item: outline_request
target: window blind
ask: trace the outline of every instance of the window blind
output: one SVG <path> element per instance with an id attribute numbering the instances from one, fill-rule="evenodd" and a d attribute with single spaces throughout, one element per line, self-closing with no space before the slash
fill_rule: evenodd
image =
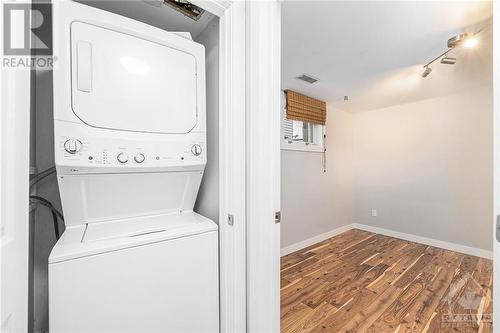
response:
<path id="1" fill-rule="evenodd" d="M 318 124 L 325 125 L 326 119 L 326 103 L 322 101 L 301 94 L 290 90 L 286 90 L 287 119 L 296 120 L 305 122 Z"/>
<path id="2" fill-rule="evenodd" d="M 289 120 L 284 117 L 283 116 L 282 128 L 283 138 L 288 140 L 292 140 L 293 136 L 293 124 L 292 120 Z"/>

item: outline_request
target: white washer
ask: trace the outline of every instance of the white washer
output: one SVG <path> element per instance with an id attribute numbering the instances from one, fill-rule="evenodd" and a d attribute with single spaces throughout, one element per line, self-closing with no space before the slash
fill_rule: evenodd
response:
<path id="1" fill-rule="evenodd" d="M 66 229 L 49 256 L 49 310 L 50 332 L 219 332 L 218 274 L 218 232 L 216 223 L 192 211 L 206 164 L 205 69 L 203 46 L 177 34 L 167 32 L 133 20 L 70 1 L 55 1 L 53 5 L 54 81 L 54 108 L 55 158 Z"/>

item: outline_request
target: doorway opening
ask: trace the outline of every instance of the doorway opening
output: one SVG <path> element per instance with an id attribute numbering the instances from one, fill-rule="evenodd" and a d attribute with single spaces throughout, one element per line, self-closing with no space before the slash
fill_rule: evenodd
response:
<path id="1" fill-rule="evenodd" d="M 282 88 L 285 92 L 280 113 L 282 117 L 281 174 L 281 332 L 430 332 L 457 331 L 492 332 L 493 220 L 493 2 L 462 3 L 388 2 L 358 3 L 343 1 L 315 3 L 300 2 L 282 4 Z M 464 13 L 445 22 L 442 18 L 445 13 Z M 314 140 L 318 130 L 325 134 L 324 140 Z M 322 119 L 321 102 L 326 106 L 326 120 Z M 290 91 L 301 96 L 299 100 L 288 95 Z M 315 79 L 310 81 L 299 79 L 305 75 Z"/>

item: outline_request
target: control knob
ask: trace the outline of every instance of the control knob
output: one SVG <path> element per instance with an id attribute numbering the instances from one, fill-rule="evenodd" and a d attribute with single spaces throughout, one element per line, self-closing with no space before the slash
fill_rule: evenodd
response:
<path id="1" fill-rule="evenodd" d="M 198 144 L 194 144 L 191 148 L 191 153 L 192 151 L 193 155 L 198 156 L 202 153 L 202 147 Z"/>
<path id="2" fill-rule="evenodd" d="M 71 154 L 75 154 L 81 150 L 83 145 L 81 141 L 78 139 L 67 139 L 64 144 L 64 148 L 66 151 L 67 152 Z"/>
<path id="3" fill-rule="evenodd" d="M 123 153 L 119 153 L 117 156 L 117 160 L 121 163 L 123 164 L 128 162 L 128 158 L 127 154 Z"/>
<path id="4" fill-rule="evenodd" d="M 134 156 L 134 159 L 136 163 L 140 163 L 144 162 L 145 158 L 145 156 L 141 153 L 139 153 Z"/>

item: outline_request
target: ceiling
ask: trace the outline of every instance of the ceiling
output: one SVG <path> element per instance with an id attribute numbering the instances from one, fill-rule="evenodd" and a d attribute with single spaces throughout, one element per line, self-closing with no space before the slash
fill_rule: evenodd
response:
<path id="1" fill-rule="evenodd" d="M 204 30 L 212 19 L 217 16 L 205 11 L 197 22 L 192 19 L 175 10 L 169 6 L 164 4 L 162 0 L 98 0 L 79 0 L 79 2 L 127 17 L 146 23 L 167 31 L 184 32 L 190 32 L 194 40 Z"/>
<path id="2" fill-rule="evenodd" d="M 318 1 L 284 1 L 282 5 L 282 88 L 294 90 L 326 101 L 335 107 L 353 112 L 365 111 L 449 94 L 492 83 L 492 2 L 478 1 L 400 1 L 396 2 Z M 423 65 L 446 50 L 446 40 L 459 32 L 477 32 L 481 27 L 479 47 L 472 49 L 460 49 L 453 51 L 458 63 L 454 65 L 445 65 L 438 63 L 432 67 L 433 71 L 426 79 L 421 77 Z M 303 72 L 321 80 L 312 85 L 297 79 Z M 344 95 L 350 96 L 348 101 L 343 100 Z"/>

